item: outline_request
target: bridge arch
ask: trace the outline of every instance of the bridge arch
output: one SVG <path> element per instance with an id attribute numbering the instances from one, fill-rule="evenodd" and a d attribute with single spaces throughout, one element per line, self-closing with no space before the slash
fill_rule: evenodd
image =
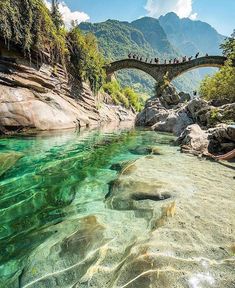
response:
<path id="1" fill-rule="evenodd" d="M 186 72 L 190 71 L 194 69 L 206 67 L 215 67 L 219 68 L 225 64 L 227 58 L 222 56 L 206 56 L 208 57 L 203 57 L 191 60 L 183 63 L 173 64 L 153 64 L 147 63 L 134 59 L 125 59 L 113 62 L 106 66 L 106 72 L 109 80 L 115 72 L 125 69 L 135 69 L 140 70 L 146 73 L 154 78 L 157 82 L 161 82 L 164 76 L 168 73 L 168 77 L 170 81 L 174 80 L 177 77 L 181 75 Z M 232 65 L 235 66 L 235 60 Z"/>

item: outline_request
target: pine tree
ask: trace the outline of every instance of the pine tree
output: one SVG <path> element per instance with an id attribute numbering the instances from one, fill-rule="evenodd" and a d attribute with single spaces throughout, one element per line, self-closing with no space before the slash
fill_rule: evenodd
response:
<path id="1" fill-rule="evenodd" d="M 58 31 L 63 25 L 64 24 L 63 21 L 62 16 L 59 10 L 59 5 L 58 0 L 52 0 L 52 6 L 51 13 L 52 19 Z"/>

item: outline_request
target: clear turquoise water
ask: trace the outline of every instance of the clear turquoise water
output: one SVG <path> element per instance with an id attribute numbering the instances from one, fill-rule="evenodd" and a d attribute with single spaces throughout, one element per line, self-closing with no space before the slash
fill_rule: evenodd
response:
<path id="1" fill-rule="evenodd" d="M 163 151 L 168 151 L 172 155 L 177 154 L 178 160 L 180 154 L 172 144 L 174 139 L 171 135 L 131 129 L 111 131 L 100 130 L 77 132 L 65 132 L 32 136 L 0 138 L 0 153 L 8 153 L 14 151 L 20 152 L 24 155 L 0 177 L 0 287 L 121 287 L 113 283 L 107 276 L 115 272 L 103 273 L 108 269 L 118 269 L 115 265 L 122 262 L 128 252 L 137 240 L 141 242 L 146 237 L 148 230 L 143 216 L 133 211 L 116 211 L 108 208 L 105 204 L 105 196 L 109 191 L 109 183 L 117 177 L 118 172 L 109 168 L 113 164 L 125 160 L 139 159 L 141 155 L 132 154 L 129 150 L 139 145 L 157 145 Z M 106 256 L 102 271 L 97 272 L 94 263 L 101 263 L 103 258 L 103 252 Z M 94 274 L 98 275 L 94 285 L 89 282 Z M 131 223 L 131 227 L 124 225 L 127 221 Z M 148 284 L 145 287 L 156 287 Z M 110 250 L 107 257 L 106 249 Z M 127 286 L 131 287 L 143 287 L 145 286 Z M 109 230 L 108 225 L 113 226 Z M 108 243 L 112 243 L 111 248 Z"/>

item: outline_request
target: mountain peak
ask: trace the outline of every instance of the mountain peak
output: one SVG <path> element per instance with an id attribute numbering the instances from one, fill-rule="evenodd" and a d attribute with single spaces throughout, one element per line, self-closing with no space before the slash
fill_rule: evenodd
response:
<path id="1" fill-rule="evenodd" d="M 166 16 L 163 17 L 174 18 L 180 19 L 178 15 L 174 12 L 170 12 L 164 15 Z"/>
<path id="2" fill-rule="evenodd" d="M 170 12 L 168 13 L 163 16 L 163 15 L 159 17 L 159 21 L 162 22 L 160 21 L 164 21 L 168 22 L 168 21 L 172 22 L 177 23 L 181 20 L 177 14 L 173 12 Z"/>

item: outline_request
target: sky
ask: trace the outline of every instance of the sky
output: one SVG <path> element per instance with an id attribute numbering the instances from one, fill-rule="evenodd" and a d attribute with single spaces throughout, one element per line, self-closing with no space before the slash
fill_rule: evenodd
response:
<path id="1" fill-rule="evenodd" d="M 81 21 L 98 22 L 102 22 L 108 19 L 115 19 L 129 22 L 145 16 L 149 16 L 157 18 L 161 15 L 164 15 L 169 12 L 174 12 L 181 18 L 188 17 L 194 20 L 200 20 L 208 23 L 214 27 L 218 32 L 229 37 L 235 28 L 235 0 L 61 0 L 60 8 L 67 26 L 70 25 L 71 20 L 77 20 L 79 24 Z"/>

